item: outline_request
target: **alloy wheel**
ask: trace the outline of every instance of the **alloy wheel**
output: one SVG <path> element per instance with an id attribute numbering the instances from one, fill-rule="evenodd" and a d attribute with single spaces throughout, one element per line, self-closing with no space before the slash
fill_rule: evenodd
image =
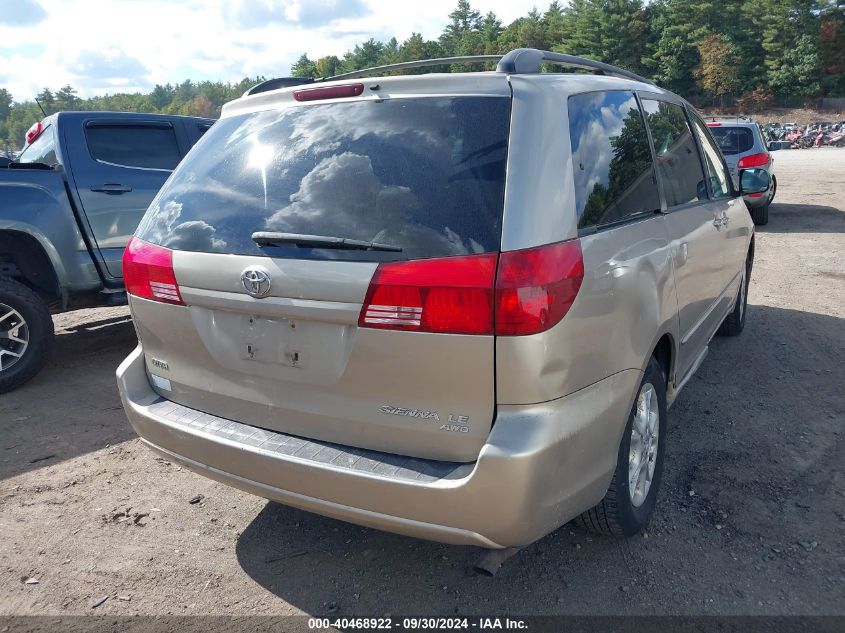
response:
<path id="1" fill-rule="evenodd" d="M 8 305 L 0 302 L 0 371 L 5 371 L 17 363 L 23 356 L 29 345 L 29 329 L 27 324 L 20 312 Z"/>
<path id="2" fill-rule="evenodd" d="M 638 396 L 631 432 L 629 459 L 628 487 L 632 505 L 639 508 L 648 496 L 655 470 L 659 435 L 659 414 L 658 398 L 655 388 L 651 383 L 646 383 L 642 387 Z"/>

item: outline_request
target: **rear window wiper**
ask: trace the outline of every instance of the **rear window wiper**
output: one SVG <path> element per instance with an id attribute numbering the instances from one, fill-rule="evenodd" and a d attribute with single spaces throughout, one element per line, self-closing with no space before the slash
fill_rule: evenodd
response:
<path id="1" fill-rule="evenodd" d="M 393 245 L 345 238 L 305 234 L 277 232 L 254 232 L 251 237 L 254 242 L 260 246 L 286 246 L 291 245 L 296 247 L 347 250 L 365 250 L 395 252 L 402 252 L 402 247 Z"/>

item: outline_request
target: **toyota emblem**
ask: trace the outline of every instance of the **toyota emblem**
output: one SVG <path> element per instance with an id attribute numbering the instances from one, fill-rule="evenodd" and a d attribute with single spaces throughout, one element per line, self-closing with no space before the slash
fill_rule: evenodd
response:
<path id="1" fill-rule="evenodd" d="M 267 296 L 271 288 L 271 282 L 269 274 L 264 270 L 256 268 L 247 268 L 241 275 L 241 281 L 244 288 L 249 295 L 258 298 Z"/>

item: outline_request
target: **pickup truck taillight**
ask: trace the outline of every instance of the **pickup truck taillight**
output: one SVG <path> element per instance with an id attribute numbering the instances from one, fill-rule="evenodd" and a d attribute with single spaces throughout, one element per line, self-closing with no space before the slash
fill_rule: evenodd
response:
<path id="1" fill-rule="evenodd" d="M 583 278 L 584 272 L 580 241 L 573 240 L 540 247 L 496 254 L 487 254 L 380 264 L 371 280 L 359 318 L 359 327 L 436 333 L 515 336 L 539 333 L 551 328 L 563 318 L 575 300 Z"/>
<path id="2" fill-rule="evenodd" d="M 172 264 L 172 250 L 149 243 L 134 236 L 127 246 L 123 256 L 123 272 L 126 288 L 128 293 L 137 297 L 162 302 L 180 305 L 184 305 L 175 276 Z"/>
<path id="3" fill-rule="evenodd" d="M 27 131 L 25 137 L 27 144 L 31 144 L 40 136 L 44 129 L 43 123 L 39 121 L 31 126 Z"/>

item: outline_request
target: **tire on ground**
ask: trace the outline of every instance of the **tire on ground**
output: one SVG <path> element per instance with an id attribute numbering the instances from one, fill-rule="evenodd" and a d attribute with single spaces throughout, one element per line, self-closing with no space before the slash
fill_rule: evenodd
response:
<path id="1" fill-rule="evenodd" d="M 665 371 L 653 356 L 648 365 L 637 392 L 639 394 L 644 384 L 651 383 L 657 395 L 659 416 L 658 427 L 658 440 L 654 472 L 649 490 L 643 503 L 637 508 L 633 505 L 629 491 L 628 474 L 629 456 L 632 428 L 639 395 L 635 400 L 626 425 L 618 451 L 616 467 L 609 488 L 601 502 L 578 517 L 577 521 L 581 526 L 594 533 L 618 537 L 635 535 L 646 527 L 650 519 L 654 508 L 662 477 L 666 440 L 667 416 Z"/>
<path id="2" fill-rule="evenodd" d="M 754 224 L 758 226 L 765 225 L 768 223 L 768 220 L 770 203 L 766 203 L 765 205 L 751 209 L 751 216 Z"/>
<path id="3" fill-rule="evenodd" d="M 4 278 L 0 280 L 0 304 L 5 304 L 18 312 L 26 323 L 29 333 L 28 346 L 19 360 L 4 370 L 0 370 L 0 393 L 8 392 L 20 386 L 35 376 L 45 364 L 54 340 L 54 328 L 52 319 L 46 304 L 33 290 L 15 280 Z M 4 324 L 0 321 L 0 333 L 4 332 Z"/>

